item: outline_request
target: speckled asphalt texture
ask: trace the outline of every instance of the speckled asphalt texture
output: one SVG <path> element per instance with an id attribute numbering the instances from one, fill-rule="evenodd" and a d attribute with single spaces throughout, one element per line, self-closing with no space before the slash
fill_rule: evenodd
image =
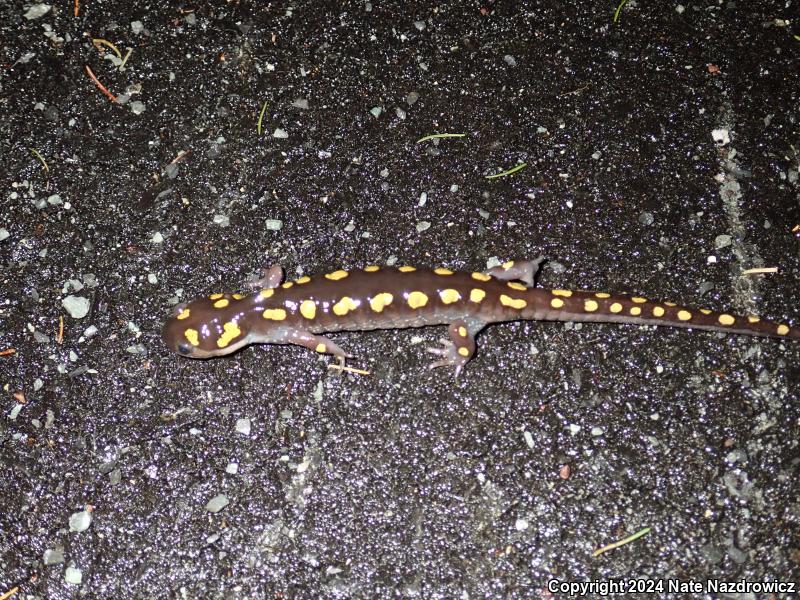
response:
<path id="1" fill-rule="evenodd" d="M 521 323 L 491 326 L 479 336 L 479 352 L 458 381 L 426 369 L 425 347 L 443 335 L 443 328 L 333 335 L 369 375 L 334 375 L 323 358 L 296 347 L 254 347 L 219 360 L 191 361 L 167 352 L 159 333 L 173 303 L 215 291 L 235 290 L 267 264 L 282 264 L 291 277 L 382 262 L 479 270 L 506 258 L 547 256 L 538 284 L 626 292 L 797 323 L 800 318 L 799 161 L 800 45 L 796 2 L 627 2 L 614 19 L 617 2 L 292 2 L 136 3 L 82 0 L 44 7 L 11 0 L 0 5 L 0 353 L 0 592 L 21 598 L 564 598 L 552 582 L 596 581 L 667 587 L 668 581 L 792 582 L 800 570 L 800 366 L 800 344 L 692 331 L 616 325 Z M 647 528 L 650 533 L 596 557 L 592 552 Z M 416 143 L 433 133 L 459 133 L 465 137 Z M 724 598 L 767 598 L 743 587 Z M 506 177 L 486 178 L 523 163 L 527 166 Z M 92 83 L 87 65 L 116 102 Z"/>

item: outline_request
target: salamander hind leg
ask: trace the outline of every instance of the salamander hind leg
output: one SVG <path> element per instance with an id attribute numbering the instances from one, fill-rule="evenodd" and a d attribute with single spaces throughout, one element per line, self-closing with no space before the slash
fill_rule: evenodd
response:
<path id="1" fill-rule="evenodd" d="M 429 365 L 430 369 L 449 366 L 454 368 L 454 375 L 456 379 L 466 364 L 474 355 L 476 348 L 475 336 L 485 324 L 476 320 L 469 321 L 458 319 L 450 324 L 448 328 L 450 340 L 444 339 L 440 340 L 443 346 L 442 348 L 432 347 L 426 350 L 431 353 L 442 357 Z"/>
<path id="2" fill-rule="evenodd" d="M 543 256 L 533 260 L 512 260 L 490 269 L 485 274 L 500 280 L 507 281 L 520 280 L 529 287 L 534 287 L 534 279 L 538 271 L 540 264 L 545 260 Z"/>

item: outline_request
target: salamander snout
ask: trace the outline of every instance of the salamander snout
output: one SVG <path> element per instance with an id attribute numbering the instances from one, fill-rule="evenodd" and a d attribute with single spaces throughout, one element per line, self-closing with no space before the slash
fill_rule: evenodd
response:
<path id="1" fill-rule="evenodd" d="M 191 324 L 186 322 L 187 307 L 187 303 L 182 303 L 173 308 L 170 316 L 163 327 L 162 338 L 166 346 L 172 351 L 183 356 L 191 357 L 193 355 L 195 346 L 190 343 L 186 337 L 186 333 L 192 329 Z"/>

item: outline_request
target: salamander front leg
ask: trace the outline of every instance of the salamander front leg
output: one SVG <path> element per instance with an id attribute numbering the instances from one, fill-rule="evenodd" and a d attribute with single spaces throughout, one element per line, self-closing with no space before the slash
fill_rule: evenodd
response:
<path id="1" fill-rule="evenodd" d="M 490 269 L 485 273 L 497 279 L 507 281 L 519 280 L 523 282 L 529 287 L 534 287 L 534 279 L 538 271 L 540 264 L 545 260 L 543 256 L 533 260 L 512 260 Z"/>
<path id="2" fill-rule="evenodd" d="M 448 330 L 451 340 L 441 339 L 443 348 L 427 348 L 428 352 L 438 355 L 442 358 L 428 365 L 430 369 L 447 366 L 454 367 L 454 377 L 458 377 L 465 365 L 475 353 L 476 345 L 474 336 L 485 324 L 476 322 L 471 325 L 461 318 L 449 324 Z"/>
<path id="3" fill-rule="evenodd" d="M 272 289 L 276 288 L 282 283 L 284 276 L 284 269 L 279 265 L 274 265 L 268 268 L 262 269 L 260 277 L 249 280 L 245 283 L 246 287 L 257 290 L 262 289 Z"/>
<path id="4" fill-rule="evenodd" d="M 302 346 L 316 352 L 330 354 L 334 356 L 340 368 L 344 368 L 345 358 L 352 358 L 352 355 L 348 354 L 344 351 L 335 343 L 326 337 L 313 334 L 305 330 L 294 329 L 288 331 L 284 336 L 285 343 L 290 343 Z"/>

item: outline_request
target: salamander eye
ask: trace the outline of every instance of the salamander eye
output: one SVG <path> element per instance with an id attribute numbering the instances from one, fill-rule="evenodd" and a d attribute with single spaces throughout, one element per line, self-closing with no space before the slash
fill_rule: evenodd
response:
<path id="1" fill-rule="evenodd" d="M 177 352 L 182 355 L 189 356 L 193 353 L 194 349 L 192 345 L 187 342 L 179 342 L 177 345 Z"/>

